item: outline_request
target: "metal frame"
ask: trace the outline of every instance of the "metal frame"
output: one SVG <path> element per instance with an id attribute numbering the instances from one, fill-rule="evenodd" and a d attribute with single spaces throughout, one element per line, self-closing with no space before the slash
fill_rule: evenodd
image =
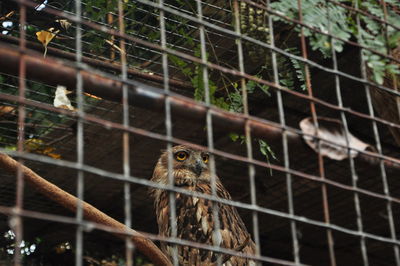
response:
<path id="1" fill-rule="evenodd" d="M 136 184 L 169 190 L 170 214 L 173 236 L 167 239 L 145 232 L 139 232 L 149 239 L 165 241 L 173 244 L 190 246 L 254 259 L 260 262 L 268 262 L 286 265 L 303 265 L 297 232 L 298 224 L 303 223 L 326 230 L 331 265 L 336 265 L 334 233 L 339 232 L 358 237 L 363 264 L 369 265 L 367 240 L 371 239 L 392 245 L 396 264 L 400 265 L 400 240 L 396 235 L 396 218 L 393 214 L 393 205 L 400 205 L 400 199 L 391 195 L 386 172 L 387 167 L 400 169 L 400 159 L 382 154 L 378 124 L 400 129 L 400 125 L 375 116 L 369 88 L 373 86 L 396 97 L 400 97 L 400 92 L 372 82 L 367 79 L 363 51 L 367 50 L 375 54 L 399 63 L 391 54 L 384 54 L 352 41 L 347 41 L 331 34 L 331 28 L 325 33 L 302 22 L 302 0 L 298 0 L 299 20 L 293 20 L 271 9 L 269 0 L 264 4 L 247 0 L 240 1 L 269 13 L 268 20 L 270 43 L 266 43 L 243 34 L 239 26 L 239 0 L 233 0 L 232 17 L 235 22 L 234 31 L 216 24 L 217 19 L 204 17 L 202 7 L 214 5 L 196 0 L 196 9 L 193 13 L 181 12 L 163 1 L 136 0 L 136 2 L 158 10 L 160 37 L 159 43 L 153 43 L 140 36 L 133 36 L 125 33 L 124 16 L 121 0 L 118 8 L 118 29 L 110 28 L 82 17 L 82 2 L 78 0 L 75 4 L 75 13 L 71 14 L 52 8 L 47 8 L 45 12 L 72 21 L 76 26 L 74 62 L 59 62 L 49 59 L 34 58 L 38 56 L 29 47 L 24 26 L 19 27 L 19 50 L 0 45 L 0 71 L 19 76 L 19 96 L 10 95 L 0 92 L 0 99 L 18 103 L 18 151 L 11 151 L 1 148 L 0 152 L 15 156 L 21 164 L 28 160 L 77 170 L 77 191 L 78 205 L 75 219 L 25 210 L 23 206 L 24 180 L 20 166 L 17 173 L 15 206 L 11 208 L 0 205 L 0 212 L 10 215 L 10 223 L 16 234 L 15 245 L 15 265 L 21 265 L 20 243 L 23 239 L 22 223 L 25 217 L 76 225 L 76 265 L 83 265 L 83 232 L 89 227 L 111 232 L 115 229 L 86 221 L 83 217 L 84 184 L 85 172 L 121 181 L 124 185 L 124 202 L 125 224 L 128 228 L 132 226 L 131 185 Z M 378 152 L 357 151 L 363 156 L 379 166 L 384 192 L 379 193 L 360 188 L 354 159 L 350 156 L 351 186 L 325 178 L 324 157 L 318 153 L 319 172 L 317 176 L 290 169 L 289 146 L 302 144 L 303 133 L 286 125 L 283 101 L 283 92 L 309 102 L 311 116 L 316 127 L 318 123 L 317 105 L 339 112 L 348 138 L 349 134 L 347 118 L 349 114 L 371 122 Z M 257 247 L 256 255 L 247 255 L 215 246 L 208 246 L 177 238 L 175 199 L 175 192 L 210 200 L 249 210 L 252 214 L 252 234 Z M 215 155 L 249 164 L 248 171 L 251 203 L 220 199 L 216 195 L 215 178 L 211 183 L 213 190 L 212 195 L 205 195 L 175 187 L 172 175 L 172 144 L 185 144 L 211 152 L 210 167 L 212 177 L 216 174 Z M 59 113 L 77 120 L 77 162 L 53 159 L 24 151 L 26 109 L 31 107 Z M 123 131 L 122 145 L 123 149 L 123 174 L 118 174 L 87 165 L 84 161 L 84 123 L 88 121 L 98 125 Z M 165 142 L 168 152 L 168 167 L 169 185 L 162 186 L 132 175 L 129 144 L 132 140 L 131 135 L 144 136 Z M 336 51 L 332 48 L 332 67 L 326 67 L 308 59 L 307 48 L 303 27 L 329 37 L 331 48 L 337 40 L 361 49 L 361 79 L 339 70 Z M 260 244 L 258 214 L 267 214 L 287 219 L 290 223 L 293 260 L 283 260 L 263 255 Z M 259 206 L 256 199 L 256 166 L 273 169 L 285 174 L 288 201 L 287 212 L 278 211 Z M 211 105 L 209 82 L 209 70 L 216 70 L 239 78 L 244 108 L 243 114 L 234 114 L 219 109 Z M 170 78 L 169 54 L 200 65 L 202 69 L 205 91 L 205 103 L 199 103 L 170 91 L 170 86 L 191 86 L 182 81 Z M 26 98 L 26 78 L 53 85 L 59 82 L 76 89 L 78 112 L 72 112 L 30 100 Z M 84 56 L 82 49 L 82 26 L 119 38 L 121 52 L 120 65 L 106 64 Z M 292 182 L 296 177 L 321 184 L 324 222 L 295 214 Z M 279 115 L 279 124 L 250 115 L 246 84 L 246 79 L 272 87 L 276 92 Z M 172 46 L 167 42 L 166 13 L 180 16 L 198 25 L 199 41 L 201 52 L 200 59 L 194 56 L 184 47 Z M 349 229 L 332 223 L 330 217 L 328 190 L 330 186 L 353 193 L 357 230 Z M 211 30 L 235 40 L 238 58 L 238 69 L 233 69 L 210 62 L 207 57 L 206 30 Z M 360 194 L 385 200 L 390 237 L 375 235 L 364 231 Z M 268 81 L 246 73 L 243 51 L 243 40 L 264 48 L 270 52 L 274 81 Z M 281 85 L 278 77 L 277 54 L 305 63 L 307 94 L 290 90 Z M 131 55 L 124 53 L 134 42 L 161 55 L 161 72 L 156 78 L 128 68 L 127 60 Z M 123 103 L 122 124 L 111 122 L 84 112 L 83 92 L 93 93 L 106 99 Z M 176 111 L 185 111 L 181 116 L 206 123 L 207 146 L 196 145 L 174 137 L 172 130 L 172 116 L 181 113 Z M 277 16 L 300 26 L 301 56 L 293 55 L 275 46 L 274 24 L 271 16 Z M 130 106 L 138 106 L 165 113 L 165 135 L 152 132 L 130 125 Z M 216 122 L 228 130 L 244 134 L 246 141 L 246 156 L 233 155 L 215 148 L 214 139 L 214 126 Z M 343 106 L 340 78 L 346 78 L 364 85 L 368 105 L 368 115 Z M 310 79 L 310 66 L 334 75 L 335 90 L 338 106 L 314 97 Z M 283 166 L 253 159 L 252 137 L 259 137 L 282 142 L 283 152 Z M 382 23 L 386 33 L 388 26 L 399 29 L 387 21 L 387 8 L 384 0 L 380 1 L 385 14 L 384 20 L 363 11 L 356 6 L 349 7 L 333 0 L 326 1 L 356 12 L 357 26 L 361 27 L 359 17 L 364 15 Z M 26 10 L 35 8 L 36 3 L 24 0 L 15 0 L 19 5 L 20 25 L 26 25 Z M 128 231 L 118 232 L 126 235 L 126 265 L 133 265 L 133 252 L 135 248 Z M 130 73 L 162 84 L 163 90 L 128 78 Z M 98 65 L 120 71 L 120 76 L 107 74 L 94 68 Z M 217 206 L 213 205 L 213 213 L 216 218 L 214 231 L 220 227 Z M 171 263 L 178 266 L 178 256 L 176 248 Z M 41 75 L 44 70 L 58 75 L 53 77 Z M 350 155 L 349 140 L 344 146 Z M 34 67 L 33 71 L 26 72 L 27 67 Z M 320 143 L 320 136 L 312 136 Z M 64 81 L 57 80 L 61 76 L 65 77 Z M 73 54 L 63 55 L 71 59 Z M 222 265 L 220 257 L 216 264 Z M 9 38 L 9 42 L 17 41 Z M 55 49 L 55 53 L 63 54 Z"/>

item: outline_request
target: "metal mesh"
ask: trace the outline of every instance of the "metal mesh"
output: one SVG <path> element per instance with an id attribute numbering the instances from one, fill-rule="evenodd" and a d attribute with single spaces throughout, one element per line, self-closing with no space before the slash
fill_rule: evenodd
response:
<path id="1" fill-rule="evenodd" d="M 114 1 L 104 0 L 60 1 L 54 0 L 38 1 L 14 0 L 0 2 L 0 153 L 10 155 L 19 162 L 12 172 L 6 166 L 1 170 L 0 201 L 2 239 L 0 261 L 17 265 L 103 265 L 160 263 L 155 254 L 156 246 L 146 249 L 136 242 L 139 236 L 158 244 L 164 242 L 172 244 L 170 264 L 179 265 L 178 246 L 188 246 L 218 253 L 217 265 L 224 265 L 223 255 L 246 257 L 261 265 L 400 265 L 399 245 L 400 189 L 400 92 L 398 88 L 400 57 L 400 5 L 395 1 L 278 0 L 274 1 L 199 1 Z M 179 238 L 177 232 L 176 194 L 193 196 L 236 207 L 256 245 L 255 255 Z M 211 178 L 212 194 L 201 194 L 176 186 L 174 182 L 172 146 L 182 144 L 210 152 L 210 176 L 218 175 L 234 199 L 228 200 L 217 197 L 215 178 Z M 170 238 L 159 236 L 152 201 L 147 194 L 150 187 L 169 191 Z M 77 197 L 73 210 L 49 192 L 44 192 L 31 180 L 25 178 L 22 164 L 50 182 Z M 162 185 L 149 181 L 161 149 L 168 152 L 168 184 Z M 87 216 L 85 201 L 126 226 L 121 229 Z M 55 105 L 56 92 L 61 85 L 73 92 L 65 95 L 72 107 Z M 220 211 L 215 203 L 212 209 L 216 233 L 220 228 Z M 316 131 L 312 134 L 298 127 L 305 117 Z M 336 160 L 329 155 L 340 149 L 343 158 Z M 354 137 L 366 146 L 353 146 Z M 332 148 L 326 155 L 326 145 Z"/>

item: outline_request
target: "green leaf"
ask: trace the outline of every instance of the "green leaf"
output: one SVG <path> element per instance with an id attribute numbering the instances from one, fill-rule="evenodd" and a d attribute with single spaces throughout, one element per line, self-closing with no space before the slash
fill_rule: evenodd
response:
<path id="1" fill-rule="evenodd" d="M 231 139 L 231 140 L 235 142 L 239 139 L 239 135 L 235 133 L 230 133 L 229 136 Z"/>

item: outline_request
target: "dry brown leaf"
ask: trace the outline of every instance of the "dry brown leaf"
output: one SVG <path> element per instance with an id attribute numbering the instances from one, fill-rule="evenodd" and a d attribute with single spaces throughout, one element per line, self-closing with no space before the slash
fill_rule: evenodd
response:
<path id="1" fill-rule="evenodd" d="M 25 141 L 24 146 L 25 150 L 28 152 L 45 155 L 54 159 L 60 159 L 61 155 L 54 152 L 56 148 L 47 145 L 40 139 L 39 139 L 32 138 Z"/>
<path id="2" fill-rule="evenodd" d="M 93 94 L 85 93 L 83 94 L 85 95 L 92 98 L 99 100 L 102 100 L 102 98 L 94 95 Z"/>
<path id="3" fill-rule="evenodd" d="M 63 28 L 66 30 L 68 30 L 68 28 L 73 24 L 68 21 L 69 20 L 63 19 L 59 19 L 61 20 L 56 20 L 56 22 L 58 22 L 61 26 Z"/>
<path id="4" fill-rule="evenodd" d="M 303 119 L 300 123 L 300 127 L 303 133 L 308 135 L 303 135 L 303 138 L 307 144 L 309 146 L 316 152 L 331 159 L 338 160 L 342 160 L 348 157 L 349 153 L 347 148 L 346 135 L 345 129 L 341 121 L 334 119 L 322 117 L 318 118 L 318 130 L 315 126 L 311 117 Z M 350 133 L 348 134 L 348 145 L 351 149 L 350 152 L 350 156 L 354 158 L 359 154 L 358 150 L 364 151 L 369 148 L 374 150 L 374 147 L 369 144 L 362 141 L 357 138 Z M 320 149 L 318 149 L 318 144 L 317 139 L 311 136 L 317 136 L 321 139 L 320 144 Z"/>
<path id="5" fill-rule="evenodd" d="M 105 40 L 105 42 L 112 46 L 114 49 L 118 50 L 121 54 L 125 54 L 125 53 L 121 48 L 116 45 L 111 41 L 109 40 Z"/>
<path id="6" fill-rule="evenodd" d="M 15 12 L 16 11 L 10 11 L 10 12 L 5 15 L 6 16 L 0 17 L 0 21 L 3 20 L 10 18 Z"/>
<path id="7" fill-rule="evenodd" d="M 14 114 L 15 112 L 15 107 L 9 106 L 0 106 L 0 116 L 1 116 L 9 114 Z"/>

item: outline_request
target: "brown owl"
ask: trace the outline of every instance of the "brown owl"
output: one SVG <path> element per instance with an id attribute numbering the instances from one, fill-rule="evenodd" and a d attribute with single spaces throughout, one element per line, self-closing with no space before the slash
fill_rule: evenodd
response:
<path id="1" fill-rule="evenodd" d="M 209 200 L 176 193 L 175 198 L 177 221 L 177 237 L 183 239 L 209 245 L 214 245 L 248 254 L 255 254 L 255 245 L 236 209 L 231 206 L 213 202 Z M 173 158 L 172 174 L 177 187 L 206 194 L 212 194 L 210 172 L 208 162 L 209 154 L 183 145 L 179 145 L 172 148 Z M 179 265 L 216 265 L 218 255 L 213 251 L 178 245 L 178 255 Z M 171 236 L 169 213 L 169 196 L 167 191 L 158 189 L 152 189 L 151 194 L 154 198 L 155 207 L 160 235 L 167 237 Z M 167 165 L 168 153 L 164 152 L 159 159 L 153 173 L 151 181 L 161 184 L 168 184 L 168 169 Z M 254 261 L 232 255 L 221 255 L 222 263 L 226 265 L 255 265 Z M 216 189 L 218 197 L 231 200 L 231 196 L 221 183 L 218 177 L 216 177 Z M 217 204 L 219 213 L 220 229 L 214 234 L 213 204 Z M 166 243 L 161 243 L 162 251 L 171 258 L 172 248 Z"/>

